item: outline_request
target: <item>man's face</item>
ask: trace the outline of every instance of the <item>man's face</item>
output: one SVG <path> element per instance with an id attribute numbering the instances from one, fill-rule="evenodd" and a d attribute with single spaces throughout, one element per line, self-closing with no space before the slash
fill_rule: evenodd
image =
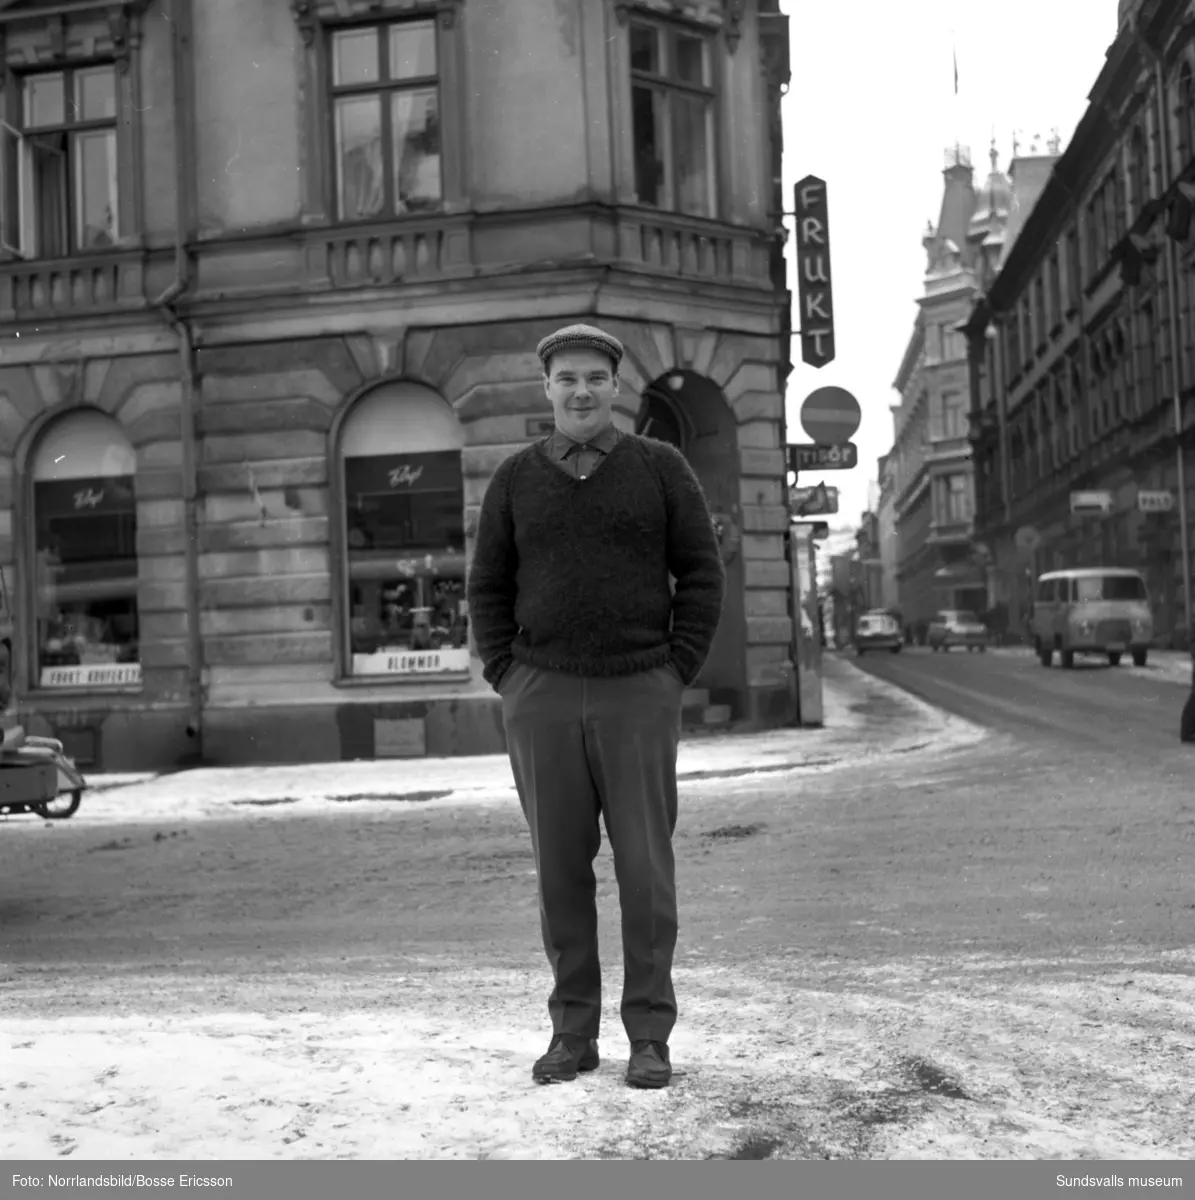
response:
<path id="1" fill-rule="evenodd" d="M 550 360 L 544 390 L 552 405 L 556 427 L 575 441 L 584 442 L 602 432 L 612 421 L 612 403 L 618 392 L 618 383 L 611 359 L 601 352 L 588 349 L 574 349 L 557 352 Z"/>

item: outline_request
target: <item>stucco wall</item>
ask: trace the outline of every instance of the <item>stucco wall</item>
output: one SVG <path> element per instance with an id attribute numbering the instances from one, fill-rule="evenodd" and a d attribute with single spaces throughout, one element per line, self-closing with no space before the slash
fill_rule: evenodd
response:
<path id="1" fill-rule="evenodd" d="M 299 147 L 299 72 L 301 41 L 289 3 L 238 0 L 206 0 L 193 6 L 193 36 L 195 63 L 195 140 L 198 224 L 202 233 L 232 231 L 297 219 L 300 204 Z"/>
<path id="2" fill-rule="evenodd" d="M 571 200 L 585 195 L 589 187 L 585 129 L 587 122 L 580 0 L 539 0 L 514 5 L 507 0 L 470 0 L 465 21 L 466 77 L 468 81 L 468 186 L 478 209 Z"/>

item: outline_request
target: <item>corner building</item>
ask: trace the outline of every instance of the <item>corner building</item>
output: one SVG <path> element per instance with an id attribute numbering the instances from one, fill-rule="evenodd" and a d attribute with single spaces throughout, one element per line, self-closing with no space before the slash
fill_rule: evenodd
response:
<path id="1" fill-rule="evenodd" d="M 626 344 L 619 426 L 675 441 L 691 462 L 717 515 L 730 585 L 722 623 L 686 715 L 768 726 L 790 716 L 783 392 L 789 367 L 788 300 L 782 255 L 779 102 L 788 74 L 788 24 L 774 0 L 434 0 L 66 0 L 51 6 L 18 0 L 0 7 L 4 112 L 0 223 L 0 557 L 15 706 L 29 731 L 59 736 L 86 769 L 151 769 L 194 760 L 223 764 L 502 752 L 500 705 L 481 677 L 463 596 L 478 506 L 497 463 L 552 426 L 534 345 L 547 331 L 579 319 L 599 323 Z"/>

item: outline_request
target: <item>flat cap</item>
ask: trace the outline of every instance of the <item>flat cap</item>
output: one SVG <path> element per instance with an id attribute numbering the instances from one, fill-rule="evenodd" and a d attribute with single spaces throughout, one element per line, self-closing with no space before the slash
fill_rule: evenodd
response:
<path id="1" fill-rule="evenodd" d="M 537 347 L 537 353 L 546 371 L 551 356 L 563 350 L 579 348 L 594 350 L 609 355 L 617 371 L 625 350 L 618 339 L 596 327 L 584 324 L 574 324 L 560 329 L 541 340 Z"/>

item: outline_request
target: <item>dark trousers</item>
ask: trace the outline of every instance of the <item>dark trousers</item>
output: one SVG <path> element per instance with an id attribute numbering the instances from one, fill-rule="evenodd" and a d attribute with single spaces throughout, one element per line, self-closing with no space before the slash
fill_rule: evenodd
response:
<path id="1" fill-rule="evenodd" d="M 500 683 L 507 743 L 520 801 L 529 826 L 538 879 L 542 937 L 555 982 L 548 1003 L 554 1032 L 597 1037 L 602 1013 L 594 862 L 601 843 L 599 815 L 604 819 L 613 854 L 620 901 L 624 965 L 621 1017 L 629 1039 L 667 1041 L 677 1017 L 671 974 L 678 925 L 672 837 L 677 819 L 676 766 L 683 686 L 668 666 L 620 678 L 582 678 L 514 663 Z"/>

